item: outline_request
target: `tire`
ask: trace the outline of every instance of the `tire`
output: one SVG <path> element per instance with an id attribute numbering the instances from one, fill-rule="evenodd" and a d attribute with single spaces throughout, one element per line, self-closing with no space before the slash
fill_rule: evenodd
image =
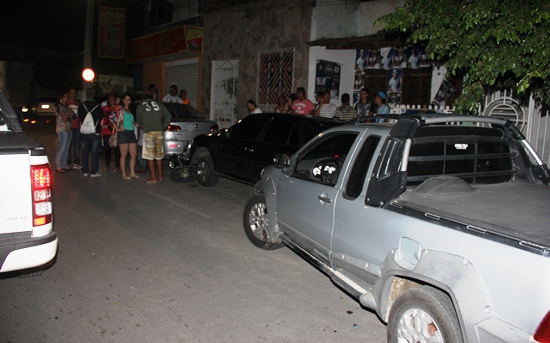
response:
<path id="1" fill-rule="evenodd" d="M 169 175 L 171 180 L 174 182 L 179 183 L 183 183 L 192 181 L 196 179 L 196 174 L 192 172 L 190 168 L 178 168 L 171 170 Z"/>
<path id="2" fill-rule="evenodd" d="M 388 343 L 421 342 L 463 343 L 460 325 L 453 305 L 449 297 L 443 293 L 426 285 L 406 290 L 393 304 L 390 311 L 387 332 L 387 339 Z"/>
<path id="3" fill-rule="evenodd" d="M 219 174 L 215 170 L 213 162 L 211 156 L 207 155 L 199 158 L 197 162 L 196 167 L 197 180 L 200 185 L 204 187 L 211 187 L 217 184 L 219 178 Z"/>
<path id="4" fill-rule="evenodd" d="M 243 213 L 243 226 L 247 237 L 251 243 L 260 248 L 266 250 L 273 250 L 282 247 L 284 243 L 274 243 L 268 240 L 269 235 L 267 233 L 269 222 L 267 215 L 267 208 L 265 202 L 264 194 L 256 194 L 248 200 Z"/>

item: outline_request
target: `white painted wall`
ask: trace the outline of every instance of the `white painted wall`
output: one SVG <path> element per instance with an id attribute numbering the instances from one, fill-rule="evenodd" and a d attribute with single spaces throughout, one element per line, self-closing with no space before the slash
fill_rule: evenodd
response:
<path id="1" fill-rule="evenodd" d="M 312 24 L 310 40 L 314 41 L 320 39 L 358 37 L 377 34 L 383 28 L 379 25 L 375 26 L 374 23 L 380 16 L 393 12 L 396 7 L 403 6 L 405 0 L 375 0 L 363 2 L 324 0 L 317 0 L 312 17 Z"/>
<path id="2" fill-rule="evenodd" d="M 445 76 L 447 72 L 446 68 L 443 66 L 438 67 L 440 68 L 434 67 L 433 70 L 432 74 L 431 91 L 431 97 L 430 102 L 433 101 L 440 87 L 442 82 L 445 78 Z"/>
<path id="3" fill-rule="evenodd" d="M 329 50 L 324 47 L 312 46 L 309 52 L 309 63 L 308 82 L 306 90 L 308 99 L 315 103 L 315 88 L 316 66 L 318 60 L 325 60 L 341 64 L 340 77 L 340 87 L 339 94 L 348 93 L 353 99 L 353 88 L 356 50 Z M 338 105 L 341 103 L 338 100 Z M 297 85 L 298 88 L 301 85 Z"/>

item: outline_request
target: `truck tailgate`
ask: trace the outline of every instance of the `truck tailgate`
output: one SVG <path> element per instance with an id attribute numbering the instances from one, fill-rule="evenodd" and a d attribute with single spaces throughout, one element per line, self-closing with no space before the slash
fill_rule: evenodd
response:
<path id="1" fill-rule="evenodd" d="M 0 150 L 0 188 L 2 192 L 0 199 L 0 234 L 27 231 L 32 227 L 32 203 L 30 173 L 30 159 L 28 150 L 22 150 L 16 154 L 12 151 L 8 154 L 3 154 Z"/>

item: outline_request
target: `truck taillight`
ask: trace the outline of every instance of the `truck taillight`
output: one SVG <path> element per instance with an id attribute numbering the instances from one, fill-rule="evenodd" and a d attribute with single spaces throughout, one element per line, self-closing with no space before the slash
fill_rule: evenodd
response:
<path id="1" fill-rule="evenodd" d="M 533 337 L 537 342 L 546 343 L 550 343 L 550 311 L 549 311 L 540 323 Z"/>
<path id="2" fill-rule="evenodd" d="M 33 226 L 38 226 L 47 224 L 52 222 L 52 212 L 51 179 L 51 170 L 47 164 L 31 166 L 31 183 L 33 206 Z"/>

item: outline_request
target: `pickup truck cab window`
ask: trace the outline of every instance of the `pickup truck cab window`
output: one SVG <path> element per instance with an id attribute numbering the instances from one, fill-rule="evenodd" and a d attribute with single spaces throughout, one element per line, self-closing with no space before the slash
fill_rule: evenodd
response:
<path id="1" fill-rule="evenodd" d="M 303 179 L 332 186 L 336 184 L 344 162 L 356 138 L 358 133 L 354 132 L 345 132 L 347 133 L 332 134 L 322 139 L 302 156 L 298 160 L 292 175 Z"/>
<path id="2" fill-rule="evenodd" d="M 349 199 L 354 199 L 359 196 L 365 183 L 367 173 L 370 166 L 375 151 L 381 138 L 380 136 L 369 136 L 366 140 L 361 149 L 353 166 L 346 188 L 345 196 Z"/>

